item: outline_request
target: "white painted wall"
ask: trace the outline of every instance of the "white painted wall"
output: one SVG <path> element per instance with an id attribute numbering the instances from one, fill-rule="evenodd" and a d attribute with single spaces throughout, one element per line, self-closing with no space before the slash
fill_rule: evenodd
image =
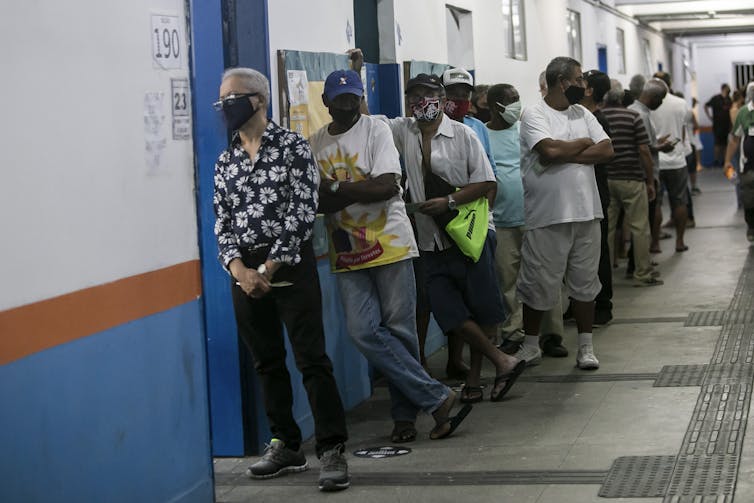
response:
<path id="1" fill-rule="evenodd" d="M 445 2 L 429 0 L 392 0 L 395 18 L 401 29 L 402 39 L 396 46 L 396 61 L 425 60 L 440 63 L 448 63 L 447 36 L 445 26 L 445 3 L 471 11 L 474 31 L 474 57 L 477 82 L 490 84 L 504 82 L 516 85 L 524 103 L 538 99 L 538 75 L 553 57 L 568 54 L 565 27 L 566 7 L 581 13 L 582 33 L 582 64 L 585 69 L 597 68 L 597 44 L 605 44 L 608 49 L 608 72 L 626 85 L 634 74 L 643 72 L 643 55 L 640 49 L 640 39 L 645 37 L 650 41 L 653 71 L 657 70 L 657 62 L 661 61 L 666 69 L 668 64 L 667 55 L 673 44 L 658 34 L 643 30 L 635 24 L 582 0 L 525 0 L 527 61 L 520 61 L 505 57 L 503 19 L 500 2 L 487 0 L 456 0 Z M 616 26 L 625 31 L 626 72 L 618 75 Z"/>
<path id="2" fill-rule="evenodd" d="M 172 141 L 170 77 L 189 77 L 183 0 L 137 0 L 122 2 L 36 0 L 32 2 L 1 2 L 0 10 L 0 68 L 4 69 L 0 85 L 0 207 L 3 217 L 0 221 L 0 311 L 106 282 L 198 258 L 194 184 L 193 148 L 191 140 Z M 166 71 L 152 67 L 150 12 L 179 15 L 183 26 L 183 69 Z M 168 140 L 159 170 L 150 173 L 145 160 L 144 94 L 151 91 L 165 92 L 163 133 Z"/>
<path id="3" fill-rule="evenodd" d="M 691 55 L 691 66 L 696 76 L 696 83 L 699 103 L 704 104 L 714 95 L 719 93 L 721 84 L 726 82 L 733 87 L 734 83 L 733 62 L 754 62 L 754 34 L 727 35 L 725 36 L 709 36 L 689 37 L 682 40 L 688 45 Z M 699 117 L 701 125 L 712 125 L 704 112 L 700 110 Z"/>
<path id="4" fill-rule="evenodd" d="M 271 75 L 271 83 L 274 120 L 279 121 L 277 50 L 296 50 L 316 52 L 344 53 L 355 45 L 353 4 L 353 0 L 322 0 L 312 1 L 290 0 L 275 0 L 269 2 L 268 11 Z M 347 36 L 347 28 L 350 23 L 351 36 L 350 43 Z"/>

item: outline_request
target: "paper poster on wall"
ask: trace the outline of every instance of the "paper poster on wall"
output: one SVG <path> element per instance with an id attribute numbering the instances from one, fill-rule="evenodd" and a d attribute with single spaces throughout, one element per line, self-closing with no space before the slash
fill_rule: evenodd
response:
<path id="1" fill-rule="evenodd" d="M 308 138 L 310 134 L 309 127 L 308 108 L 306 104 L 298 104 L 294 105 L 291 105 L 289 109 L 289 128 L 294 131 L 302 135 L 306 138 Z"/>
<path id="2" fill-rule="evenodd" d="M 163 154 L 167 145 L 167 140 L 164 130 L 165 115 L 164 108 L 164 92 L 147 92 L 144 96 L 144 113 L 145 155 L 145 159 L 146 165 L 150 174 L 156 174 L 161 171 Z"/>
<path id="3" fill-rule="evenodd" d="M 178 69 L 182 68 L 182 63 L 183 33 L 180 22 L 180 17 L 176 15 L 151 14 L 151 35 L 152 58 L 154 66 L 163 69 Z"/>
<path id="4" fill-rule="evenodd" d="M 188 140 L 191 136 L 190 97 L 189 83 L 187 78 L 172 78 L 171 83 L 172 117 L 172 128 L 173 140 Z"/>
<path id="5" fill-rule="evenodd" d="M 289 102 L 292 106 L 296 105 L 307 104 L 309 100 L 308 89 L 308 81 L 306 71 L 302 70 L 288 70 L 287 73 Z"/>

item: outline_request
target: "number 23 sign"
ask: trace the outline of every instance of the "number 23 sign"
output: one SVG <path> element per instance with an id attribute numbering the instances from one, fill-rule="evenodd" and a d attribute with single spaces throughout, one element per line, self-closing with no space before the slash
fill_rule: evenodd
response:
<path id="1" fill-rule="evenodd" d="M 166 15 L 152 14 L 151 19 L 151 33 L 152 59 L 156 66 L 165 69 L 176 69 L 181 68 L 183 42 L 182 37 L 182 32 L 178 16 Z"/>

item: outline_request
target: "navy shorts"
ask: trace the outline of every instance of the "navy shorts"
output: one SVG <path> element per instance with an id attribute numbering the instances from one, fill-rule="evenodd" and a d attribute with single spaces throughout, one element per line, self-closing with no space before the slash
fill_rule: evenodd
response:
<path id="1" fill-rule="evenodd" d="M 482 327 L 493 326 L 505 320 L 504 309 L 498 284 L 494 261 L 496 243 L 495 232 L 489 230 L 479 261 L 475 263 L 463 254 L 457 246 L 440 252 L 423 252 L 427 291 L 432 313 L 443 332 L 448 332 L 457 328 L 469 318 Z"/>

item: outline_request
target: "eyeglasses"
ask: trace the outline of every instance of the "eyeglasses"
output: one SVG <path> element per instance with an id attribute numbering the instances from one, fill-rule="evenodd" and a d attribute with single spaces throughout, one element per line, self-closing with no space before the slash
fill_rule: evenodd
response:
<path id="1" fill-rule="evenodd" d="M 259 95 L 259 93 L 245 93 L 241 94 L 231 94 L 220 100 L 215 102 L 212 104 L 213 108 L 217 111 L 222 111 L 225 107 L 234 105 L 237 101 L 242 99 L 246 99 L 250 97 Z"/>

